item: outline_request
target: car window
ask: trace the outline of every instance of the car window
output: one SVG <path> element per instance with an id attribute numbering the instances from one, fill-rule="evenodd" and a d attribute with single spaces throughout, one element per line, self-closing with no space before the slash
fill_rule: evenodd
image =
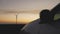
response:
<path id="1" fill-rule="evenodd" d="M 59 14 L 55 14 L 54 19 L 55 20 L 56 20 L 60 19 L 60 12 Z"/>

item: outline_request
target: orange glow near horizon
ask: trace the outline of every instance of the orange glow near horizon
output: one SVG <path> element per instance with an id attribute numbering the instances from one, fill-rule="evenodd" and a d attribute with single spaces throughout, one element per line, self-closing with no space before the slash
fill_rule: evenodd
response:
<path id="1" fill-rule="evenodd" d="M 33 19 L 29 20 L 30 19 L 20 19 L 22 20 L 18 20 L 17 23 L 18 24 L 26 24 L 31 22 L 32 20 L 33 22 Z M 0 20 L 0 22 L 8 22 L 9 25 L 9 23 L 14 24 L 12 23 L 16 24 L 16 21 L 14 20 Z M 34 18 L 34 20 L 35 20 L 35 19 Z"/>
<path id="2" fill-rule="evenodd" d="M 17 24 L 25 24 L 29 23 L 34 20 L 39 18 L 38 15 L 39 14 L 35 14 L 27 13 L 20 13 L 17 18 Z M 0 15 L 0 22 L 9 22 L 8 25 L 11 21 L 11 25 L 13 23 L 16 24 L 16 19 L 16 15 L 10 14 L 2 14 L 4 15 Z M 15 22 L 15 23 L 14 23 L 14 22 Z"/>

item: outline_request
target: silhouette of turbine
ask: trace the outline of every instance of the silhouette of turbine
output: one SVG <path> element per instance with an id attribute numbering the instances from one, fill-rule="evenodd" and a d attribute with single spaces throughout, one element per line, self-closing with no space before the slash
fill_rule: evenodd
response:
<path id="1" fill-rule="evenodd" d="M 18 14 L 20 13 L 16 13 L 16 25 L 18 21 Z"/>
<path id="2" fill-rule="evenodd" d="M 16 15 L 16 25 L 17 23 L 17 16 L 19 15 Z"/>

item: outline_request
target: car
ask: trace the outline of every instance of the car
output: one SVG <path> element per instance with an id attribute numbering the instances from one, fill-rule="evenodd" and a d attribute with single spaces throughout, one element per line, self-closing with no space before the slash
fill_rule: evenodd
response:
<path id="1" fill-rule="evenodd" d="M 41 23 L 41 19 L 40 18 L 35 20 L 28 24 L 24 26 L 21 30 L 23 32 L 25 32 L 31 34 L 60 34 L 60 3 L 58 4 L 51 10 L 50 9 L 49 16 L 50 21 L 51 19 L 50 23 L 48 22 L 49 23 L 45 23 L 39 24 Z"/>

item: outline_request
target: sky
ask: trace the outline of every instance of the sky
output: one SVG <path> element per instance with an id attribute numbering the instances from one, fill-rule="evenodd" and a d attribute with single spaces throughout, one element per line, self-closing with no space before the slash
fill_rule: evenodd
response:
<path id="1" fill-rule="evenodd" d="M 44 9 L 49 9 L 50 10 L 59 3 L 60 3 L 60 0 L 0 0 L 0 22 L 12 22 L 16 22 L 16 13 L 18 13 L 18 19 L 17 17 L 18 24 L 25 23 L 28 23 L 39 18 L 39 12 Z M 20 22 L 21 23 L 19 23 L 19 22 Z M 0 24 L 1 24 L 2 23 L 0 23 Z M 8 24 L 9 24 L 10 23 L 8 23 Z"/>

